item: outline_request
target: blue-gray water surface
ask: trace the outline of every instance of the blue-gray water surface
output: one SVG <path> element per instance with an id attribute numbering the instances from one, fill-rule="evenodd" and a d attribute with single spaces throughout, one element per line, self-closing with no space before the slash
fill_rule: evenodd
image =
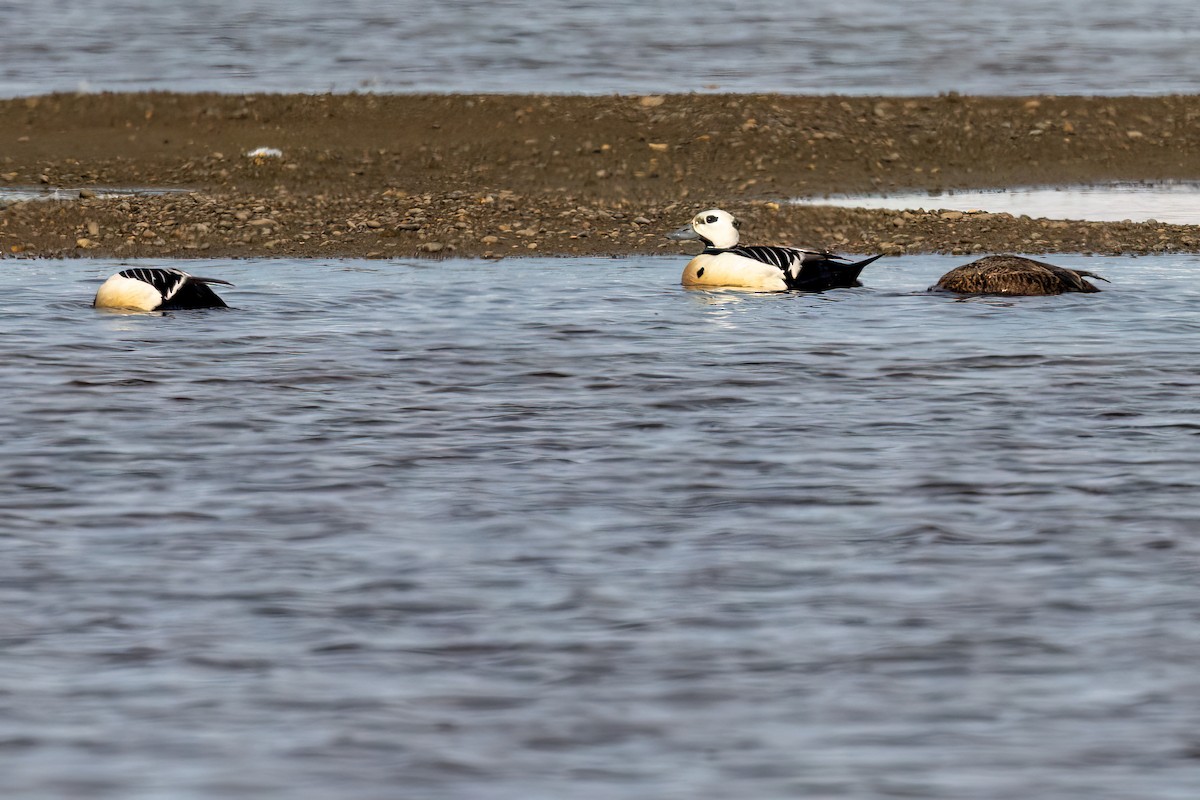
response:
<path id="1" fill-rule="evenodd" d="M 495 0 L 491 2 L 388 0 L 290 0 L 191 0 L 185 3 L 156 0 L 0 0 L 0 97 L 54 91 L 155 89 L 232 91 L 539 92 L 568 93 L 731 91 L 742 92 L 927 94 L 950 91 L 984 94 L 1158 94 L 1200 92 L 1200 71 L 1190 68 L 1200 47 L 1200 7 L 1192 0 L 1012 0 L 947 4 L 938 0 L 843 0 L 837 3 L 773 0 L 650 2 L 643 0 Z"/>
<path id="2" fill-rule="evenodd" d="M 966 300 L 920 292 L 961 257 L 887 258 L 868 269 L 866 287 L 818 295 L 691 292 L 677 287 L 681 258 L 400 261 L 195 261 L 191 271 L 231 280 L 230 309 L 157 315 L 95 312 L 89 298 L 118 262 L 6 260 L 0 299 L 0 601 L 0 793 L 5 797 L 340 799 L 425 798 L 967 798 L 1192 799 L 1200 782 L 1200 406 L 1200 258 L 1056 258 L 1113 279 L 1100 295 Z"/>

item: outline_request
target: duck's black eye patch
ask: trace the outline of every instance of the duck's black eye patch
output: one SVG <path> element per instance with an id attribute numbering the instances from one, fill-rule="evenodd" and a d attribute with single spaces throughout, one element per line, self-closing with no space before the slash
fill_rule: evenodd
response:
<path id="1" fill-rule="evenodd" d="M 709 215 L 705 218 L 705 222 L 710 224 L 717 222 L 717 215 Z"/>

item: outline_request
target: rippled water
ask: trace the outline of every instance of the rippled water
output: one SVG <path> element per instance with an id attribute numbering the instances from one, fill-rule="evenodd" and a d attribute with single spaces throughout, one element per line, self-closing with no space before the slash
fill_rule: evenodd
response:
<path id="1" fill-rule="evenodd" d="M 965 301 L 917 292 L 962 258 L 886 258 L 867 273 L 868 287 L 817 296 L 687 292 L 676 286 L 682 259 L 449 261 L 443 263 L 250 261 L 195 263 L 193 272 L 231 279 L 230 310 L 129 316 L 90 310 L 90 295 L 115 262 L 4 261 L 0 491 L 0 790 L 5 797 L 178 798 L 867 798 L 1191 798 L 1200 780 L 1199 658 L 1200 496 L 1200 281 L 1196 256 L 1056 259 L 1112 278 L 1101 295 Z"/>
<path id="2" fill-rule="evenodd" d="M 1193 0 L 1094 0 L 967 2 L 948 6 L 934 0 L 844 0 L 838 4 L 773 0 L 667 2 L 499 0 L 491 3 L 346 0 L 334 4 L 309 0 L 194 0 L 184 3 L 149 0 L 0 0 L 0 95 L 103 89 L 216 90 L 226 92 L 335 90 L 598 93 L 720 90 L 746 92 L 929 94 L 951 90 L 982 94 L 1151 94 L 1200 92 L 1200 72 L 1187 68 L 1200 44 L 1200 15 Z"/>
<path id="3" fill-rule="evenodd" d="M 898 192 L 885 195 L 851 195 L 797 198 L 793 202 L 809 205 L 829 205 L 856 208 L 935 211 L 941 209 L 974 210 L 1044 218 L 1098 221 L 1155 221 L 1175 224 L 1200 225 L 1200 185 L 1193 182 L 1159 182 L 1155 183 L 1123 183 L 1089 186 L 1045 187 L 1022 187 L 1011 189 L 950 191 L 933 193 L 924 191 Z"/>

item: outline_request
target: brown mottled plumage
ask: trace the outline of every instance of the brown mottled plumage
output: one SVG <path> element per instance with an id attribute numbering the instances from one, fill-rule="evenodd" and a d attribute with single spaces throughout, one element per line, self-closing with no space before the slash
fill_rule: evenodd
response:
<path id="1" fill-rule="evenodd" d="M 1091 293 L 1100 291 L 1097 287 L 1082 279 L 1086 277 L 1108 281 L 1095 273 L 1065 268 L 1014 255 L 998 255 L 985 257 L 947 272 L 931 290 L 941 290 L 963 294 L 1042 295 L 1055 295 L 1067 292 Z"/>

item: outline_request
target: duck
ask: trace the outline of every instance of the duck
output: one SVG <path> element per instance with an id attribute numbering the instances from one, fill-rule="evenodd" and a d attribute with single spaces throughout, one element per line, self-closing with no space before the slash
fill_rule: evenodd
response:
<path id="1" fill-rule="evenodd" d="M 730 287 L 769 291 L 795 290 L 820 293 L 828 289 L 860 286 L 858 279 L 862 269 L 882 256 L 882 253 L 854 263 L 829 251 L 779 246 L 747 246 L 739 244 L 739 222 L 731 213 L 720 209 L 711 209 L 698 213 L 686 226 L 668 235 L 671 240 L 701 240 L 706 248 L 688 263 L 682 275 L 681 284 L 690 287 Z"/>
<path id="2" fill-rule="evenodd" d="M 224 308 L 228 305 L 210 288 L 209 284 L 233 285 L 225 280 L 197 277 L 177 268 L 134 268 L 121 271 L 107 279 L 99 288 L 93 304 L 95 308 L 153 311 L 180 310 L 214 308 Z"/>
<path id="3" fill-rule="evenodd" d="M 1091 293 L 1100 292 L 1099 288 L 1083 278 L 1088 278 L 1109 282 L 1104 278 L 1091 272 L 1066 268 L 1015 255 L 1004 254 L 987 256 L 951 270 L 942 276 L 928 291 L 943 291 L 961 294 L 982 294 L 1035 296 L 1056 295 L 1069 292 Z"/>

